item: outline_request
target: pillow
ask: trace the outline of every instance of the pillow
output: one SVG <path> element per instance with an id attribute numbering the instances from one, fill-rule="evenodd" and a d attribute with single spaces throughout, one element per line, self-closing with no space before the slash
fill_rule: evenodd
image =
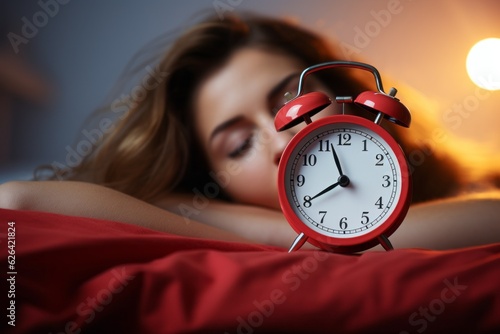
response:
<path id="1" fill-rule="evenodd" d="M 368 252 L 361 255 L 345 255 L 307 250 L 288 253 L 282 248 L 181 237 L 118 222 L 37 212 L 0 210 L 0 219 L 3 235 L 1 255 L 7 277 L 7 316 L 0 324 L 1 332 L 18 333 L 222 333 L 310 333 L 317 332 L 340 333 L 490 333 L 500 331 L 500 244 L 445 251 L 435 251 L 420 249 L 398 249 L 388 252 Z"/>

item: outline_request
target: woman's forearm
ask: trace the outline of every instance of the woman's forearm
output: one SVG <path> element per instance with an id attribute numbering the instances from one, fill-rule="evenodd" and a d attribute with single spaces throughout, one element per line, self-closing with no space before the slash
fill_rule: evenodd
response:
<path id="1" fill-rule="evenodd" d="M 0 185 L 0 208 L 49 212 L 61 214 L 117 221 L 140 226 L 160 231 L 184 236 L 231 241 L 245 241 L 244 239 L 231 233 L 190 220 L 184 218 L 127 195 L 105 187 L 88 183 L 68 181 L 46 181 L 26 182 L 11 182 Z"/>
<path id="2" fill-rule="evenodd" d="M 155 205 L 190 219 L 194 219 L 209 225 L 226 230 L 258 243 L 272 245 L 287 248 L 290 246 L 297 234 L 290 226 L 283 215 L 280 211 L 259 207 L 239 204 L 229 203 L 218 200 L 206 198 L 202 200 L 193 196 L 185 195 L 175 195 L 158 201 Z M 311 249 L 312 246 L 305 246 Z"/>
<path id="3" fill-rule="evenodd" d="M 164 200 L 152 205 L 111 189 L 88 183 L 64 181 L 46 181 L 44 182 L 12 182 L 0 185 L 0 207 L 5 208 L 50 212 L 62 214 L 119 221 L 179 235 L 231 241 L 250 241 L 284 247 L 289 247 L 296 234 L 279 211 L 212 200 L 205 203 L 194 203 L 192 198 L 179 196 Z M 399 228 L 390 238 L 395 248 L 406 248 L 413 247 L 435 249 L 446 249 L 500 242 L 500 193 L 478 195 L 425 203 L 411 207 L 405 220 Z"/>
<path id="4" fill-rule="evenodd" d="M 446 249 L 473 246 L 491 243 L 500 242 L 500 193 L 491 193 L 474 196 L 461 197 L 415 205 L 411 207 L 404 221 L 396 232 L 389 238 L 395 248 L 413 248 Z M 193 201 L 193 197 L 179 195 L 173 198 L 166 199 L 156 204 L 162 207 L 185 217 L 193 218 L 205 223 L 234 233 L 256 242 L 288 247 L 297 234 L 286 221 L 282 213 L 278 211 L 206 199 L 204 203 Z M 371 250 L 384 250 L 380 245 Z"/>
<path id="5" fill-rule="evenodd" d="M 407 248 L 412 247 L 436 249 L 448 249 L 473 246 L 500 242 L 500 193 L 494 192 L 454 198 L 415 205 L 411 207 L 405 220 L 399 228 L 390 239 L 396 248 Z"/>

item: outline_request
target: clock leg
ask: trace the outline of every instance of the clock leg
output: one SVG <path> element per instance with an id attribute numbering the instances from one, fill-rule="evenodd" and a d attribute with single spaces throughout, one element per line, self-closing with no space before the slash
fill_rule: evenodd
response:
<path id="1" fill-rule="evenodd" d="M 388 238 L 384 235 L 383 234 L 378 237 L 379 243 L 383 246 L 386 251 L 392 250 L 394 249 L 391 243 Z"/>
<path id="2" fill-rule="evenodd" d="M 290 247 L 288 251 L 289 253 L 297 250 L 301 248 L 306 241 L 307 241 L 308 237 L 307 238 L 303 232 L 296 237 L 294 241 Z"/>

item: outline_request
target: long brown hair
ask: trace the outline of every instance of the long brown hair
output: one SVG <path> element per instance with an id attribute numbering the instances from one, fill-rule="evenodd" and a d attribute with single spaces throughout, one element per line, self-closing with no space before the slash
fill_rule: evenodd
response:
<path id="1" fill-rule="evenodd" d="M 208 167 L 191 122 L 193 93 L 204 78 L 218 68 L 236 49 L 244 47 L 259 47 L 279 52 L 300 60 L 305 67 L 323 62 L 341 59 L 332 46 L 318 35 L 285 20 L 251 15 L 227 16 L 222 20 L 216 17 L 206 19 L 188 29 L 175 41 L 158 65 L 158 70 L 165 74 L 163 80 L 153 89 L 147 90 L 141 98 L 117 123 L 115 127 L 79 165 L 71 169 L 65 178 L 89 181 L 107 186 L 147 201 L 153 201 L 170 192 L 187 192 L 210 181 Z M 397 137 L 408 157 L 414 182 L 414 202 L 449 196 L 457 192 L 467 181 L 460 161 L 441 145 L 429 145 L 430 130 L 438 128 L 423 110 L 413 110 L 414 120 L 410 129 L 402 129 L 389 125 L 389 130 Z M 349 71 L 342 70 L 318 75 L 323 84 L 339 95 L 354 94 L 370 89 L 373 85 L 358 78 Z"/>

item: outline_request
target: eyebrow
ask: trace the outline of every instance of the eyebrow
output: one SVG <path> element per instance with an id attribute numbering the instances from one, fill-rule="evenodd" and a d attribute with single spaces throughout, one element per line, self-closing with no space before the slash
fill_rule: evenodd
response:
<path id="1" fill-rule="evenodd" d="M 210 141 L 219 133 L 230 127 L 235 124 L 239 122 L 243 119 L 243 116 L 239 115 L 237 116 L 232 118 L 218 125 L 212 132 L 210 136 Z"/>
<path id="2" fill-rule="evenodd" d="M 273 87 L 267 95 L 267 99 L 269 100 L 276 96 L 276 95 L 294 79 L 300 75 L 300 73 L 292 73 L 284 78 Z M 233 125 L 239 122 L 243 119 L 243 115 L 238 115 L 225 121 L 215 127 L 210 136 L 209 141 L 212 141 L 215 136 Z"/>
<path id="3" fill-rule="evenodd" d="M 296 72 L 289 75 L 283 79 L 269 92 L 267 96 L 268 100 L 272 99 L 274 97 L 285 87 L 293 80 L 298 77 L 301 73 Z M 295 92 L 291 92 L 292 94 Z"/>

